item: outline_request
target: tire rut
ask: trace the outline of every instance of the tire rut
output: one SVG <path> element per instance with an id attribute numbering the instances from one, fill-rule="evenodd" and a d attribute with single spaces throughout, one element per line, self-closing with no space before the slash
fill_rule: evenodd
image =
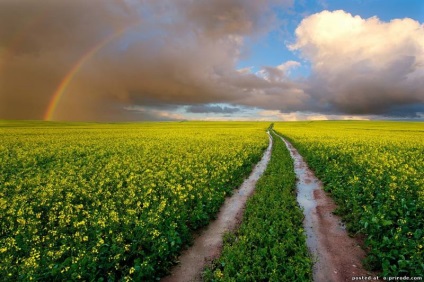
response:
<path id="1" fill-rule="evenodd" d="M 313 173 L 296 149 L 284 138 L 279 136 L 285 143 L 293 159 L 297 181 L 296 185 L 297 191 L 297 201 L 302 208 L 305 217 L 303 222 L 305 233 L 307 237 L 307 245 L 314 261 L 313 272 L 313 281 L 318 282 L 329 282 L 352 281 L 354 277 L 363 279 L 354 279 L 357 281 L 361 281 L 378 276 L 364 269 L 361 262 L 365 258 L 366 252 L 362 249 L 360 241 L 350 237 L 343 224 L 340 218 L 333 213 L 336 207 L 334 201 L 324 192 L 322 183 Z"/>
<path id="2" fill-rule="evenodd" d="M 234 230 L 240 224 L 247 199 L 253 193 L 256 183 L 265 170 L 269 161 L 271 156 L 272 139 L 268 132 L 269 140 L 269 144 L 262 158 L 256 165 L 247 179 L 245 179 L 241 186 L 236 190 L 232 196 L 226 199 L 219 212 L 216 219 L 212 221 L 201 231 L 199 236 L 195 238 L 192 246 L 183 252 L 179 258 L 180 263 L 173 268 L 170 275 L 160 280 L 166 282 L 176 282 L 201 281 L 201 275 L 205 266 L 220 255 L 223 243 L 223 236 L 226 232 Z"/>

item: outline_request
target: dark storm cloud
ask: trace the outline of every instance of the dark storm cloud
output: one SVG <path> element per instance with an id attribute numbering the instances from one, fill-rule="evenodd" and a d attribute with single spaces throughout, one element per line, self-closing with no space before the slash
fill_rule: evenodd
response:
<path id="1" fill-rule="evenodd" d="M 293 1 L 278 1 L 258 0 L 254 1 L 236 0 L 198 0 L 193 2 L 186 11 L 188 18 L 194 21 L 199 27 L 205 31 L 207 36 L 214 38 L 220 38 L 229 35 L 251 35 L 261 31 L 267 31 L 270 25 L 277 24 L 278 20 L 274 13 L 269 8 L 280 5 L 289 7 Z"/>
<path id="2" fill-rule="evenodd" d="M 118 1 L 98 0 L 87 1 L 81 0 L 67 1 L 45 0 L 39 1 L 25 0 L 21 1 L 11 0 L 3 0 L 0 4 L 0 22 L 1 26 L 0 33 L 0 46 L 4 47 L 12 47 L 12 51 L 15 55 L 24 54 L 36 54 L 40 55 L 44 52 L 51 52 L 60 48 L 70 49 L 69 43 L 73 43 L 71 48 L 83 51 L 102 38 L 106 32 L 110 31 L 128 23 L 128 21 L 125 17 L 130 18 L 132 14 L 127 14 L 125 5 L 120 5 Z"/>
<path id="3" fill-rule="evenodd" d="M 389 117 L 401 118 L 414 119 L 424 119 L 424 103 L 420 103 L 422 104 L 415 104 L 405 105 L 393 106 L 388 112 L 386 116 Z"/>
<path id="4" fill-rule="evenodd" d="M 132 15 L 127 13 L 123 5 L 116 1 L 100 0 L 87 1 L 83 0 L 69 1 L 44 0 L 40 1 L 25 0 L 21 1 L 5 0 L 0 2 L 0 114 L 2 118 L 42 118 L 52 95 L 62 79 L 80 57 L 107 35 L 122 27 L 127 25 L 133 20 Z M 98 102 L 89 97 L 87 100 L 91 102 Z M 86 102 L 83 102 L 81 108 L 85 108 Z M 105 104 L 101 100 L 99 104 Z"/>
<path id="5" fill-rule="evenodd" d="M 242 105 L 256 103 L 257 95 L 267 95 L 268 89 L 279 89 L 280 92 L 293 85 L 284 84 L 274 85 L 254 75 L 245 75 L 238 72 L 235 67 L 238 59 L 244 49 L 244 39 L 249 36 L 260 36 L 276 26 L 278 21 L 271 8 L 289 6 L 292 1 L 222 0 L 195 1 L 189 0 L 165 1 L 98 1 L 13 0 L 0 2 L 0 43 L 2 62 L 0 67 L 2 72 L 0 93 L 2 118 L 41 118 L 60 82 L 85 55 L 107 38 L 128 26 L 123 32 L 104 44 L 94 55 L 85 59 L 66 89 L 65 94 L 60 101 L 56 117 L 62 119 L 117 119 L 121 108 L 123 120 L 133 112 L 124 109 L 130 106 L 156 107 L 160 104 L 167 105 L 179 105 L 202 104 L 239 101 Z M 267 104 L 266 99 L 259 99 L 263 105 Z"/>

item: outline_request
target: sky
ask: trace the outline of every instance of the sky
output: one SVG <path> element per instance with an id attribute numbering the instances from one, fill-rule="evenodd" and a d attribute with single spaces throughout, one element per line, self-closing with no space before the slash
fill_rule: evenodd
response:
<path id="1" fill-rule="evenodd" d="M 301 120 L 368 119 L 424 120 L 424 1 L 419 0 L 141 0 L 0 0 L 0 119 L 18 119 L 71 121 L 220 120 Z"/>

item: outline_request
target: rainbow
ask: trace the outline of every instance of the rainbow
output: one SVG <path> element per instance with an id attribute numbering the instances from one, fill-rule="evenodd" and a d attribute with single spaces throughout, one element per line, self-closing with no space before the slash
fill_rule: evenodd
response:
<path id="1" fill-rule="evenodd" d="M 53 119 L 55 111 L 66 89 L 75 76 L 87 60 L 88 60 L 100 50 L 113 40 L 120 36 L 126 31 L 131 28 L 139 24 L 141 22 L 137 22 L 129 25 L 118 30 L 105 38 L 92 47 L 82 56 L 78 60 L 75 64 L 63 78 L 59 84 L 52 97 L 49 103 L 43 119 L 46 121 L 50 121 Z"/>

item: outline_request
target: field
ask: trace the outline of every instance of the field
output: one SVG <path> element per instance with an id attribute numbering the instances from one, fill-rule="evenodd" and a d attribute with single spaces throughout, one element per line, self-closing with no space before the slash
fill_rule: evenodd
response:
<path id="1" fill-rule="evenodd" d="M 217 211 L 225 198 L 241 182 L 261 156 L 268 143 L 268 136 L 264 133 L 269 123 L 151 123 L 129 124 L 94 124 L 26 122 L 0 122 L 0 276 L 9 281 L 21 281 L 36 280 L 42 281 L 89 280 L 128 280 L 147 281 L 162 276 L 184 246 L 190 243 L 192 231 L 208 223 Z"/>
<path id="2" fill-rule="evenodd" d="M 19 121 L 0 121 L 0 276 L 7 281 L 69 281 L 76 280 L 99 281 L 154 281 L 165 275 L 177 259 L 178 254 L 192 242 L 193 231 L 205 225 L 214 217 L 225 198 L 243 181 L 268 145 L 267 129 L 271 122 L 160 122 L 108 124 Z M 279 122 L 274 124 L 275 131 L 284 136 L 298 149 L 338 204 L 337 213 L 343 217 L 351 234 L 363 238 L 368 254 L 366 266 L 386 276 L 424 276 L 424 123 L 415 122 L 386 122 L 329 121 L 325 122 Z M 240 229 L 226 236 L 223 254 L 206 272 L 205 279 L 211 281 L 267 280 L 306 281 L 311 279 L 311 260 L 308 255 L 302 225 L 303 216 L 296 202 L 293 162 L 282 141 L 274 137 L 273 153 L 268 168 L 256 186 L 256 191 L 248 202 Z"/>
<path id="3" fill-rule="evenodd" d="M 236 232 L 227 234 L 221 257 L 205 272 L 205 281 L 296 281 L 303 282 L 312 280 L 312 260 L 309 255 L 302 225 L 303 215 L 296 201 L 295 186 L 296 179 L 293 168 L 293 161 L 282 140 L 274 134 L 272 134 L 274 142 L 271 159 L 266 171 L 257 184 L 255 193 L 247 202 L 243 221 L 240 227 Z"/>
<path id="4" fill-rule="evenodd" d="M 394 276 L 407 275 L 424 276 L 424 124 L 419 122 L 353 122 L 330 121 L 332 122 L 311 122 L 279 123 L 275 124 L 275 129 L 290 140 L 325 184 L 325 190 L 329 192 L 338 204 L 338 213 L 343 216 L 349 230 L 354 234 L 364 234 L 368 253 L 366 264 L 386 276 Z"/>

